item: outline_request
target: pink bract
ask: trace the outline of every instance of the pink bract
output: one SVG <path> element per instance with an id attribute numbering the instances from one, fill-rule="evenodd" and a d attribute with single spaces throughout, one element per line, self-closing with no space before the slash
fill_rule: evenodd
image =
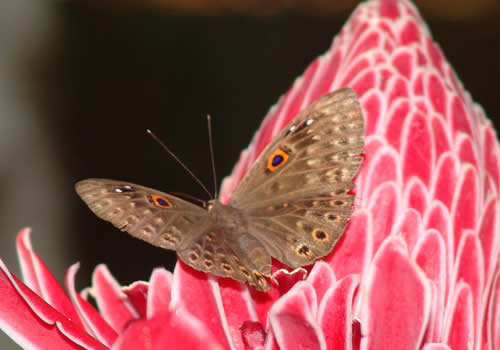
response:
<path id="1" fill-rule="evenodd" d="M 356 201 L 354 214 L 346 231 L 332 253 L 307 271 L 303 269 L 291 272 L 274 268 L 279 286 L 264 294 L 232 280 L 218 279 L 196 271 L 179 262 L 173 274 L 163 269 L 154 269 L 149 282 L 137 282 L 127 287 L 121 287 L 103 264 L 95 269 L 91 288 L 78 292 L 73 287 L 78 264 L 69 268 L 66 278 L 67 295 L 40 258 L 31 248 L 28 228 L 19 233 L 17 244 L 24 280 L 23 284 L 0 263 L 0 327 L 25 349 L 331 349 L 500 349 L 500 239 L 498 233 L 500 176 L 498 144 L 495 131 L 480 106 L 474 103 L 449 64 L 414 6 L 406 0 L 371 0 L 358 7 L 326 53 L 312 62 L 305 72 L 270 110 L 248 149 L 244 150 L 231 176 L 223 181 L 221 199 L 227 202 L 231 193 L 265 146 L 300 110 L 325 93 L 347 86 L 357 91 L 364 111 L 366 140 L 365 161 L 355 181 Z M 96 299 L 98 310 L 87 301 L 90 293 Z"/>

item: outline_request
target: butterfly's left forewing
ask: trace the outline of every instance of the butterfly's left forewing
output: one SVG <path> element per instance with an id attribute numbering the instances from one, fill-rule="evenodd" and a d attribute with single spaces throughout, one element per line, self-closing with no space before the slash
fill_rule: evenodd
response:
<path id="1" fill-rule="evenodd" d="M 202 231 L 212 225 L 212 220 L 204 209 L 174 196 L 142 186 L 126 182 L 104 179 L 88 179 L 78 182 L 75 186 L 76 191 L 93 212 L 102 219 L 108 221 L 121 230 L 129 233 L 133 236 L 152 244 L 166 249 L 177 250 L 188 246 L 195 235 L 194 230 Z"/>
<path id="2" fill-rule="evenodd" d="M 250 232 L 263 243 L 273 257 L 291 267 L 298 267 L 311 264 L 315 259 L 327 255 L 343 232 L 352 212 L 353 195 L 349 193 L 353 186 L 352 181 L 361 164 L 364 148 L 362 112 L 356 95 L 352 89 L 341 89 L 320 98 L 308 107 L 283 129 L 265 149 L 234 192 L 229 204 L 241 210 L 247 218 Z"/>

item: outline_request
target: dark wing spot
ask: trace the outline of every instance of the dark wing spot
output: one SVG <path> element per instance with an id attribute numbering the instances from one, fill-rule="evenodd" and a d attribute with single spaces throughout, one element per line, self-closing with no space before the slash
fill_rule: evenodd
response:
<path id="1" fill-rule="evenodd" d="M 284 160 L 283 156 L 279 155 L 275 155 L 273 159 L 272 160 L 272 165 L 275 167 L 279 165 Z"/>
<path id="2" fill-rule="evenodd" d="M 228 264 L 227 263 L 223 263 L 221 266 L 224 271 L 229 274 L 231 274 L 233 272 L 233 268 Z"/>
<path id="3" fill-rule="evenodd" d="M 306 257 L 310 257 L 309 256 L 311 253 L 311 249 L 304 245 L 301 245 L 296 251 L 298 254 Z"/>
<path id="4" fill-rule="evenodd" d="M 327 233 L 324 231 L 320 229 L 315 229 L 313 232 L 313 238 L 318 241 L 327 241 L 329 237 Z"/>
<path id="5" fill-rule="evenodd" d="M 287 152 L 286 152 L 280 148 L 278 148 L 272 153 L 268 159 L 267 164 L 267 171 L 275 171 L 286 163 L 289 156 Z"/>
<path id="6" fill-rule="evenodd" d="M 245 275 L 246 278 L 249 278 L 250 275 L 248 271 L 245 267 L 241 266 L 240 267 L 241 272 Z"/>
<path id="7" fill-rule="evenodd" d="M 189 260 L 194 263 L 195 262 L 199 259 L 199 255 L 194 252 L 192 252 L 189 256 Z"/>
<path id="8" fill-rule="evenodd" d="M 342 219 L 339 216 L 334 214 L 329 213 L 327 214 L 326 215 L 327 220 L 335 222 L 338 222 Z"/>
<path id="9" fill-rule="evenodd" d="M 151 195 L 151 199 L 154 204 L 158 207 L 165 208 L 172 208 L 173 206 L 173 204 L 166 198 L 162 196 L 156 195 Z"/>
<path id="10" fill-rule="evenodd" d="M 208 241 L 212 241 L 216 235 L 216 233 L 214 232 L 210 232 L 205 235 L 205 239 Z"/>

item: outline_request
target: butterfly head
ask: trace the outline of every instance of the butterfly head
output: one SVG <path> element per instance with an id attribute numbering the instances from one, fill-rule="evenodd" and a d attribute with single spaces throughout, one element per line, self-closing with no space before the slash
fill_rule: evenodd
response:
<path id="1" fill-rule="evenodd" d="M 222 203 L 217 199 L 213 199 L 209 201 L 208 200 L 206 207 L 207 210 L 209 214 L 219 213 L 223 213 L 230 207 Z"/>
<path id="2" fill-rule="evenodd" d="M 222 203 L 219 200 L 215 199 L 211 200 L 207 203 L 207 210 L 210 215 L 215 218 L 218 223 L 225 225 L 226 228 L 232 228 L 236 226 L 241 226 L 244 221 L 242 217 L 241 211 L 237 209 L 230 205 L 226 205 Z"/>

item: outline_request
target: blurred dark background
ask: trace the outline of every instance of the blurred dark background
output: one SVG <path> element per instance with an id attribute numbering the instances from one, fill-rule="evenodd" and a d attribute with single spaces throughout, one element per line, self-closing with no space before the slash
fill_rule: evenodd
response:
<path id="1" fill-rule="evenodd" d="M 152 268 L 159 266 L 174 267 L 175 255 L 130 237 L 94 216 L 73 190 L 74 183 L 89 176 L 127 180 L 165 191 L 177 191 L 208 199 L 200 187 L 144 131 L 150 127 L 209 187 L 213 187 L 207 142 L 206 113 L 212 114 L 215 155 L 219 181 L 229 173 L 268 110 L 314 58 L 326 51 L 331 42 L 356 5 L 357 1 L 240 1 L 97 1 L 92 2 L 7 0 L 0 3 L 0 180 L 0 226 L 0 256 L 15 273 L 19 273 L 15 251 L 15 234 L 25 225 L 33 228 L 32 239 L 35 249 L 62 282 L 67 266 L 77 261 L 82 262 L 77 281 L 78 289 L 89 285 L 92 269 L 99 263 L 106 263 L 121 284 L 149 278 Z M 498 85 L 500 79 L 498 6 L 493 0 L 472 2 L 424 1 L 417 3 L 433 34 L 466 87 L 494 121 L 500 116 Z"/>

